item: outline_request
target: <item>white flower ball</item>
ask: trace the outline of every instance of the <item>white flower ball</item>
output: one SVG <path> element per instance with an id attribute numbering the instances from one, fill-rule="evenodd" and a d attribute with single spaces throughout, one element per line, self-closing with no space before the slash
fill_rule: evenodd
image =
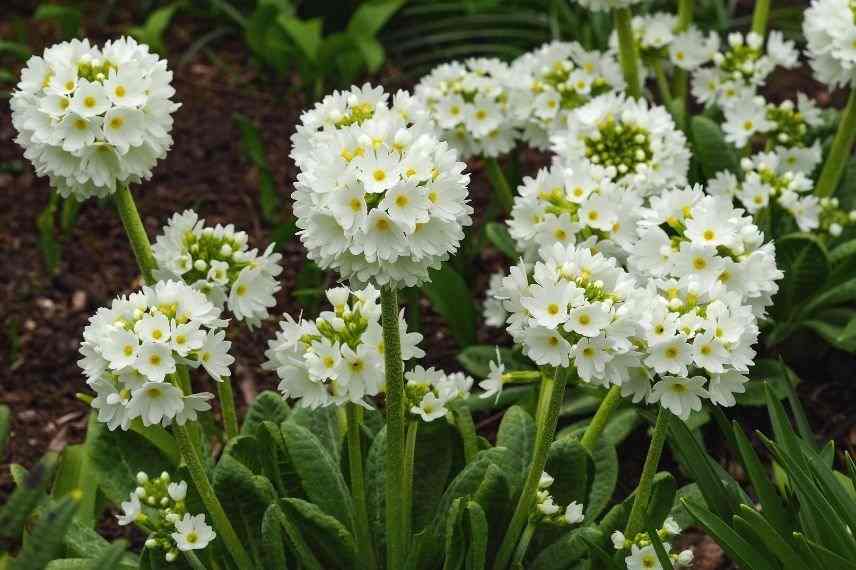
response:
<path id="1" fill-rule="evenodd" d="M 364 283 L 414 285 L 428 280 L 428 269 L 437 268 L 457 249 L 463 237 L 463 227 L 470 225 L 472 212 L 467 193 L 468 175 L 463 172 L 465 164 L 458 161 L 455 151 L 428 131 L 422 123 L 411 124 L 400 113 L 379 102 L 373 107 L 361 107 L 308 140 L 313 150 L 303 155 L 293 197 L 300 237 L 309 257 L 322 267 L 338 270 L 342 277 Z"/>
<path id="2" fill-rule="evenodd" d="M 89 385 L 97 392 L 91 406 L 98 410 L 98 419 L 112 429 L 119 427 L 127 429 L 132 419 L 139 417 L 145 426 L 157 424 L 168 426 L 174 419 L 179 425 L 196 418 L 197 412 L 211 409 L 207 402 L 213 395 L 205 393 L 184 396 L 178 387 L 167 381 L 179 365 L 202 366 L 215 382 L 231 374 L 229 367 L 235 360 L 228 352 L 231 345 L 221 328 L 226 324 L 220 317 L 220 311 L 200 292 L 181 282 L 162 281 L 133 294 L 116 298 L 109 308 L 102 307 L 90 319 L 84 331 L 80 351 L 83 357 L 79 362 Z"/>
<path id="3" fill-rule="evenodd" d="M 161 280 L 173 279 L 183 281 L 205 294 L 212 303 L 221 308 L 225 305 L 238 320 L 245 321 L 250 328 L 260 325 L 261 320 L 268 317 L 270 308 L 276 305 L 274 296 L 281 288 L 277 279 L 282 270 L 280 263 L 281 255 L 273 252 L 274 244 L 270 244 L 264 252 L 249 248 L 247 234 L 242 231 L 236 231 L 233 225 L 209 227 L 192 209 L 173 215 L 152 248 L 158 267 L 154 272 L 155 278 Z"/>
<path id="4" fill-rule="evenodd" d="M 856 11 L 849 0 L 813 0 L 810 7 L 804 12 L 803 31 L 807 41 L 808 54 L 817 79 L 834 87 L 844 87 L 851 84 L 856 74 L 856 46 L 853 41 L 856 36 Z"/>
<path id="5" fill-rule="evenodd" d="M 449 142 L 465 160 L 473 156 L 496 157 L 506 153 L 513 149 L 517 136 L 516 122 L 513 107 L 510 103 L 509 87 L 513 80 L 508 65 L 497 59 L 474 58 L 462 62 L 453 62 L 440 65 L 423 78 L 414 90 L 416 99 L 424 106 L 440 139 Z"/>
<path id="6" fill-rule="evenodd" d="M 79 200 L 93 196 L 104 197 L 114 192 L 117 185 L 136 183 L 150 178 L 155 164 L 164 157 L 171 146 L 172 113 L 181 105 L 173 101 L 172 72 L 167 69 L 167 62 L 130 37 L 123 37 L 99 47 L 91 46 L 88 40 L 72 40 L 47 48 L 42 56 L 31 57 L 11 98 L 12 121 L 19 134 L 15 140 L 24 150 L 24 156 L 33 163 L 37 175 L 49 177 L 51 185 L 64 197 L 73 196 Z"/>
<path id="7" fill-rule="evenodd" d="M 552 150 L 557 153 L 556 161 L 567 168 L 602 169 L 607 178 L 644 196 L 672 186 L 685 184 L 689 164 L 690 154 L 685 136 L 676 126 L 667 110 L 659 106 L 649 106 L 645 100 L 628 98 L 620 94 L 605 94 L 578 108 L 568 120 L 566 128 L 552 136 Z"/>
<path id="8" fill-rule="evenodd" d="M 296 321 L 288 314 L 281 323 L 281 330 L 269 342 L 263 369 L 274 370 L 280 379 L 278 387 L 285 397 L 298 399 L 297 406 L 314 408 L 332 405 L 341 405 L 351 402 L 367 406 L 366 398 L 376 395 L 384 390 L 385 375 L 384 344 L 381 320 L 380 291 L 369 285 L 361 290 L 352 290 L 346 287 L 332 288 L 325 293 L 334 310 L 322 312 L 314 321 L 300 319 Z M 424 356 L 424 352 L 417 346 L 423 335 L 416 333 L 408 333 L 402 310 L 399 319 L 402 359 L 406 361 Z"/>
<path id="9" fill-rule="evenodd" d="M 592 98 L 604 93 L 621 90 L 625 85 L 619 64 L 612 54 L 586 50 L 577 42 L 552 42 L 521 56 L 511 64 L 510 76 L 512 80 L 510 84 L 511 111 L 522 126 L 522 138 L 531 146 L 543 150 L 549 149 L 549 139 L 553 133 L 567 124 L 568 117 L 574 109 L 586 103 Z"/>

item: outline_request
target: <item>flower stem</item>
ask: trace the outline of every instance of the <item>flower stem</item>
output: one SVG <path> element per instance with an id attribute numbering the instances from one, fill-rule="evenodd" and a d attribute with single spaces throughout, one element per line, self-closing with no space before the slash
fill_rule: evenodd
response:
<path id="1" fill-rule="evenodd" d="M 387 556 L 389 568 L 402 568 L 404 560 L 403 513 L 402 507 L 405 424 L 405 414 L 403 364 L 401 353 L 397 290 L 391 285 L 386 285 L 381 290 L 382 319 L 384 346 L 386 390 L 386 413 L 387 445 L 385 463 L 385 504 L 387 539 Z"/>
<path id="2" fill-rule="evenodd" d="M 608 392 L 600 404 L 594 416 L 586 429 L 580 443 L 589 453 L 593 452 L 598 440 L 606 425 L 613 410 L 620 401 L 620 387 L 614 385 Z"/>
<path id="3" fill-rule="evenodd" d="M 536 525 L 530 520 L 529 520 L 517 545 L 512 561 L 512 568 L 523 567 L 522 563 L 524 559 L 530 543 L 536 529 Z"/>
<path id="4" fill-rule="evenodd" d="M 402 500 L 402 518 L 403 522 L 402 539 L 405 546 L 409 545 L 412 523 L 412 496 L 413 474 L 415 455 L 416 438 L 419 426 L 419 422 L 411 419 L 408 423 L 406 434 L 403 471 Z"/>
<path id="5" fill-rule="evenodd" d="M 820 197 L 827 197 L 832 195 L 836 190 L 851 153 L 856 135 L 856 89 L 851 89 L 847 104 L 839 120 L 839 124 L 829 154 L 826 159 L 815 189 L 815 194 Z"/>
<path id="6" fill-rule="evenodd" d="M 539 480 L 546 464 L 549 449 L 554 437 L 560 409 L 563 399 L 567 375 L 576 372 L 572 369 L 556 369 L 552 377 L 545 375 L 542 380 L 541 391 L 549 396 L 540 402 L 544 409 L 538 413 L 535 442 L 532 459 L 523 488 L 512 518 L 507 529 L 494 564 L 494 570 L 505 570 L 508 566 L 521 534 L 529 518 L 536 496 Z"/>
<path id="7" fill-rule="evenodd" d="M 633 98 L 640 98 L 642 94 L 642 87 L 639 72 L 639 57 L 636 42 L 632 28 L 632 14 L 629 8 L 617 8 L 613 12 L 613 22 L 617 32 L 619 43 L 619 58 L 626 85 L 626 93 Z"/>
<path id="8" fill-rule="evenodd" d="M 677 122 L 679 118 L 676 114 L 673 103 L 674 102 L 668 79 L 663 68 L 662 61 L 659 59 L 655 59 L 652 64 L 654 70 L 658 88 L 663 105 L 668 109 Z"/>
<path id="9" fill-rule="evenodd" d="M 511 211 L 513 204 L 513 193 L 506 177 L 496 158 L 489 157 L 485 159 L 486 171 L 492 185 L 497 194 L 502 210 L 507 213 Z"/>
<path id="10" fill-rule="evenodd" d="M 653 434 L 646 458 L 624 535 L 631 539 L 644 528 L 644 520 L 652 490 L 654 476 L 658 467 L 665 441 L 668 427 L 670 411 L 661 407 L 658 414 Z"/>
<path id="11" fill-rule="evenodd" d="M 453 410 L 456 425 L 462 440 L 465 460 L 467 464 L 471 463 L 478 451 L 478 442 L 476 428 L 469 407 L 462 403 L 454 405 Z"/>
<path id="12" fill-rule="evenodd" d="M 154 284 L 153 270 L 157 267 L 151 248 L 150 242 L 131 193 L 127 184 L 119 184 L 114 195 L 114 200 L 120 217 L 144 280 L 148 284 Z"/>
<path id="13" fill-rule="evenodd" d="M 673 97 L 672 105 L 675 112 L 678 116 L 676 118 L 679 128 L 685 129 L 686 117 L 688 106 L 688 72 L 685 70 L 676 66 L 673 81 L 674 88 L 672 89 Z M 678 21 L 675 30 L 677 32 L 682 32 L 688 29 L 693 19 L 694 0 L 678 0 Z"/>
<path id="14" fill-rule="evenodd" d="M 238 567 L 242 570 L 251 570 L 255 567 L 244 549 L 209 481 L 202 462 L 195 450 L 192 443 L 191 435 L 186 425 L 175 425 L 174 430 L 176 439 L 182 456 L 187 466 L 194 484 L 219 536 L 223 539 L 225 545 Z"/>
<path id="15" fill-rule="evenodd" d="M 194 570 L 207 570 L 203 564 L 193 551 L 184 551 L 183 554 L 190 566 Z"/>
<path id="16" fill-rule="evenodd" d="M 347 427 L 348 458 L 350 473 L 351 490 L 356 512 L 356 526 L 355 533 L 361 558 L 366 569 L 373 570 L 377 564 L 369 526 L 362 451 L 361 446 L 361 432 L 362 408 L 356 404 L 350 403 L 346 405 Z"/>
<path id="17" fill-rule="evenodd" d="M 227 442 L 238 436 L 239 430 L 234 394 L 230 376 L 225 376 L 217 383 L 218 397 L 220 401 L 222 415 L 224 426 L 226 441 Z"/>
<path id="18" fill-rule="evenodd" d="M 763 38 L 766 34 L 767 25 L 770 11 L 771 0 L 756 0 L 753 13 L 752 24 L 752 31 Z"/>

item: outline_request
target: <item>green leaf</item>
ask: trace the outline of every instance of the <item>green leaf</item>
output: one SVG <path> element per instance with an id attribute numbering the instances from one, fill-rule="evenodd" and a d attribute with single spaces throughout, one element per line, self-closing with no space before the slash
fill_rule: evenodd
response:
<path id="1" fill-rule="evenodd" d="M 503 469 L 496 464 L 490 464 L 485 473 L 484 478 L 476 491 L 472 496 L 473 500 L 481 506 L 487 519 L 493 523 L 489 531 L 489 550 L 493 552 L 497 551 L 510 518 L 513 495 L 510 490 L 508 478 L 504 474 Z"/>
<path id="2" fill-rule="evenodd" d="M 18 539 L 21 533 L 25 522 L 46 496 L 46 492 L 57 461 L 55 453 L 51 453 L 42 458 L 29 472 L 24 473 L 23 479 L 12 493 L 7 502 L 0 509 L 0 538 Z"/>
<path id="3" fill-rule="evenodd" d="M 281 14 L 276 20 L 289 37 L 297 46 L 305 59 L 310 62 L 317 62 L 322 42 L 322 20 L 319 18 L 304 20 L 285 14 Z"/>
<path id="4" fill-rule="evenodd" d="M 347 26 L 347 31 L 356 36 L 373 38 L 382 28 L 387 22 L 404 4 L 404 0 L 371 0 L 360 3 L 354 12 Z"/>
<path id="5" fill-rule="evenodd" d="M 185 6 L 185 2 L 179 1 L 161 7 L 151 12 L 142 26 L 138 26 L 132 27 L 129 31 L 130 35 L 134 36 L 137 40 L 148 45 L 154 51 L 162 55 L 166 54 L 166 47 L 164 41 L 164 35 L 169 26 L 172 19 L 176 12 Z"/>
<path id="6" fill-rule="evenodd" d="M 508 409 L 504 414 L 497 433 L 496 446 L 508 448 L 515 463 L 515 470 L 511 473 L 507 473 L 511 480 L 514 489 L 518 489 L 522 484 L 530 463 L 534 446 L 535 436 L 535 423 L 529 413 L 519 406 L 515 405 Z"/>
<path id="7" fill-rule="evenodd" d="M 223 454 L 213 473 L 213 487 L 236 532 L 249 551 L 258 554 L 261 537 L 259 535 L 264 514 L 268 507 L 275 499 L 275 493 L 269 481 L 263 477 L 254 475 L 248 467 L 229 454 Z"/>
<path id="8" fill-rule="evenodd" d="M 5 457 L 6 447 L 9 441 L 10 429 L 10 410 L 8 406 L 0 404 L 0 457 Z"/>
<path id="9" fill-rule="evenodd" d="M 289 517 L 295 520 L 303 535 L 313 546 L 313 553 L 319 557 L 324 568 L 356 568 L 356 547 L 353 537 L 346 527 L 335 518 L 325 513 L 315 504 L 294 498 L 287 498 L 282 501 L 283 508 L 287 513 Z"/>
<path id="10" fill-rule="evenodd" d="M 287 570 L 283 529 L 280 523 L 280 519 L 274 509 L 278 507 L 276 504 L 269 506 L 265 512 L 262 519 L 261 532 L 261 543 L 260 556 L 263 570 Z"/>
<path id="11" fill-rule="evenodd" d="M 56 273 L 59 265 L 61 254 L 61 245 L 56 236 L 55 227 L 55 216 L 59 201 L 59 196 L 55 191 L 51 191 L 48 204 L 36 219 L 36 224 L 38 232 L 38 239 L 37 241 L 47 272 L 52 275 Z"/>
<path id="12" fill-rule="evenodd" d="M 805 321 L 801 324 L 818 334 L 821 338 L 836 348 L 851 353 L 856 352 L 856 315 L 843 325 L 839 324 L 839 317 L 842 316 L 838 311 L 826 311 L 820 315 L 815 319 Z"/>
<path id="13" fill-rule="evenodd" d="M 582 559 L 589 552 L 589 544 L 602 545 L 605 540 L 605 535 L 595 527 L 588 526 L 571 530 L 558 540 L 541 550 L 530 565 L 526 565 L 527 570 L 569 570 L 575 567 L 575 562 Z"/>
<path id="14" fill-rule="evenodd" d="M 458 570 L 463 565 L 467 549 L 466 546 L 466 538 L 463 533 L 463 527 L 461 519 L 464 497 L 459 497 L 452 502 L 451 506 L 445 516 L 446 523 L 445 528 L 444 550 L 445 552 L 443 570 Z"/>
<path id="15" fill-rule="evenodd" d="M 718 172 L 725 171 L 731 172 L 736 174 L 740 172 L 738 156 L 733 146 L 726 142 L 720 127 L 713 121 L 703 116 L 698 115 L 693 117 L 690 122 L 690 129 L 693 146 L 695 150 L 695 155 L 701 166 L 701 170 L 706 179 L 713 178 Z"/>
<path id="16" fill-rule="evenodd" d="M 495 222 L 489 222 L 485 228 L 485 234 L 492 244 L 506 256 L 509 260 L 516 261 L 521 256 L 517 251 L 515 243 L 513 239 L 510 235 L 506 225 Z"/>
<path id="17" fill-rule="evenodd" d="M 611 501 L 618 480 L 619 466 L 617 451 L 611 443 L 603 438 L 599 438 L 595 448 L 591 455 L 594 467 L 587 501 L 583 501 L 585 508 L 585 515 L 588 520 L 594 520 L 599 516 Z"/>
<path id="18" fill-rule="evenodd" d="M 340 460 L 342 437 L 342 431 L 339 426 L 339 421 L 335 405 L 313 410 L 303 407 L 296 407 L 287 418 L 286 423 L 300 426 L 306 429 L 316 436 L 330 456 L 339 464 Z"/>
<path id="19" fill-rule="evenodd" d="M 834 266 L 851 257 L 856 255 L 856 239 L 851 239 L 836 246 L 829 251 L 829 261 Z"/>
<path id="20" fill-rule="evenodd" d="M 748 542 L 739 534 L 728 526 L 724 521 L 708 510 L 685 499 L 684 505 L 697 521 L 717 542 L 730 557 L 743 567 L 755 570 L 775 569 L 776 565 L 760 550 Z"/>
<path id="21" fill-rule="evenodd" d="M 472 296 L 465 280 L 447 264 L 440 269 L 430 271 L 430 281 L 421 287 L 432 304 L 433 309 L 443 317 L 448 325 L 452 335 L 462 348 L 472 345 L 476 339 L 476 313 L 472 300 Z"/>
<path id="22" fill-rule="evenodd" d="M 811 315 L 822 309 L 849 302 L 856 299 L 856 277 L 823 291 L 806 304 L 801 314 L 806 315 Z"/>
<path id="23" fill-rule="evenodd" d="M 663 545 L 663 543 L 656 531 L 657 526 L 649 524 L 647 528 L 647 532 L 658 559 L 663 570 L 674 570 L 672 562 Z"/>
<path id="24" fill-rule="evenodd" d="M 280 524 L 288 536 L 289 544 L 301 566 L 308 570 L 322 570 L 321 565 L 313 554 L 312 550 L 304 538 L 295 522 L 285 512 L 278 502 L 273 502 L 265 513 L 270 512 L 272 516 L 279 520 Z"/>
<path id="25" fill-rule="evenodd" d="M 296 50 L 285 31 L 277 21 L 280 10 L 270 3 L 258 2 L 255 10 L 248 20 L 245 30 L 246 42 L 255 56 L 262 60 L 262 62 L 273 68 L 279 73 L 283 73 L 292 65 Z"/>
<path id="26" fill-rule="evenodd" d="M 381 558 L 386 549 L 385 511 L 385 464 L 386 442 L 386 427 L 384 426 L 377 434 L 373 440 L 366 459 L 366 484 L 367 506 L 370 527 L 375 541 L 375 547 Z M 416 501 L 413 502 L 414 511 L 421 510 Z M 420 513 L 420 523 L 418 527 L 414 519 L 414 529 L 418 529 L 422 522 Z M 416 454 L 420 453 L 421 448 L 417 445 Z M 422 430 L 418 430 L 417 436 L 421 435 Z M 414 469 L 415 474 L 422 473 Z"/>
<path id="27" fill-rule="evenodd" d="M 793 533 L 803 553 L 804 558 L 813 558 L 817 560 L 817 567 L 822 568 L 833 568 L 837 570 L 856 570 L 856 563 L 831 551 L 819 544 L 810 540 L 801 533 Z"/>
<path id="28" fill-rule="evenodd" d="M 553 442 L 549 450 L 547 462 L 544 470 L 554 478 L 554 482 L 549 491 L 559 505 L 566 505 L 576 501 L 587 506 L 589 485 L 589 455 L 576 438 L 566 437 Z"/>
<path id="29" fill-rule="evenodd" d="M 777 266 L 784 272 L 784 277 L 780 284 L 780 288 L 774 299 L 773 313 L 777 320 L 786 321 L 794 319 L 801 307 L 819 291 L 829 272 L 829 266 L 826 250 L 822 243 L 814 237 L 802 234 L 791 234 L 776 241 Z"/>
<path id="30" fill-rule="evenodd" d="M 738 405 L 753 406 L 762 406 L 766 404 L 764 385 L 765 381 L 778 399 L 785 399 L 788 395 L 787 383 L 792 380 L 786 370 L 777 359 L 770 358 L 756 359 L 754 366 L 750 371 L 750 382 L 745 384 L 746 391 L 741 394 L 735 394 Z"/>
<path id="31" fill-rule="evenodd" d="M 161 452 L 140 435 L 130 431 L 110 431 L 102 427 L 97 432 L 93 440 L 91 453 L 94 470 L 102 492 L 115 506 L 127 500 L 130 493 L 137 485 L 135 475 L 141 471 L 152 474 L 158 474 L 164 471 L 173 472 L 175 467 Z"/>
<path id="32" fill-rule="evenodd" d="M 434 518 L 437 506 L 452 472 L 453 448 L 457 438 L 451 427 L 445 422 L 432 422 L 419 426 L 414 457 L 412 499 L 412 527 L 416 533 L 429 524 Z"/>
<path id="33" fill-rule="evenodd" d="M 476 345 L 472 346 L 468 346 L 458 353 L 456 359 L 466 371 L 478 378 L 483 378 L 487 377 L 490 371 L 489 363 L 497 361 L 497 354 L 508 371 L 517 369 L 521 369 L 519 365 L 515 365 L 516 357 L 513 351 L 507 348 L 499 348 L 497 353 L 497 347 L 485 345 Z"/>
<path id="34" fill-rule="evenodd" d="M 353 528 L 354 522 L 353 503 L 338 464 L 323 446 L 318 438 L 305 428 L 287 421 L 282 426 L 283 437 L 290 457 L 308 498 L 324 512 L 334 517 L 347 528 Z"/>
<path id="35" fill-rule="evenodd" d="M 279 221 L 282 201 L 277 190 L 275 181 L 268 162 L 262 138 L 257 126 L 247 117 L 239 113 L 234 113 L 234 119 L 240 129 L 242 148 L 251 162 L 258 169 L 259 183 L 259 200 L 263 217 L 269 223 L 275 223 Z"/>
<path id="36" fill-rule="evenodd" d="M 677 489 L 677 485 L 674 476 L 667 472 L 660 472 L 655 474 L 654 482 L 646 513 L 646 520 L 648 524 L 656 528 L 660 528 L 666 518 L 672 510 L 675 499 Z"/>
<path id="37" fill-rule="evenodd" d="M 27 60 L 31 55 L 31 49 L 25 44 L 9 41 L 0 41 L 0 54 L 9 54 L 23 60 Z"/>
<path id="38" fill-rule="evenodd" d="M 264 421 L 269 421 L 278 426 L 287 419 L 290 409 L 288 405 L 281 395 L 272 391 L 266 390 L 259 394 L 251 404 L 244 419 L 244 422 L 241 428 L 241 434 L 248 435 L 254 435 Z"/>
<path id="39" fill-rule="evenodd" d="M 485 512 L 477 502 L 468 501 L 466 509 L 468 532 L 469 554 L 467 569 L 472 570 L 484 570 L 487 558 L 488 538 L 488 521 Z"/>
<path id="40" fill-rule="evenodd" d="M 89 570 L 114 570 L 119 569 L 123 566 L 121 562 L 126 553 L 127 543 L 123 540 L 118 540 L 106 548 L 97 556 L 95 560 L 90 562 Z"/>
<path id="41" fill-rule="evenodd" d="M 11 566 L 11 570 L 42 570 L 51 560 L 60 556 L 63 549 L 63 536 L 71 523 L 76 511 L 77 503 L 71 498 L 66 498 L 57 503 L 39 517 L 24 543 L 17 557 Z"/>
<path id="42" fill-rule="evenodd" d="M 746 537 L 757 536 L 767 548 L 774 555 L 783 563 L 786 570 L 799 570 L 810 566 L 784 536 L 780 534 L 768 520 L 768 513 L 761 514 L 753 508 L 745 504 L 740 507 L 741 514 L 734 516 L 733 521 L 736 530 Z M 791 534 L 786 535 L 790 539 Z"/>

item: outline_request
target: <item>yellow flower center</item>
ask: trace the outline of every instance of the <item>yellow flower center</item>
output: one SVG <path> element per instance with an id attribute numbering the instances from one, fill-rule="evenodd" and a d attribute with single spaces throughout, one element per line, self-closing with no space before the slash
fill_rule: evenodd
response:
<path id="1" fill-rule="evenodd" d="M 96 100 L 94 97 L 90 96 L 86 96 L 83 101 L 84 106 L 87 108 L 94 108 L 96 104 Z"/>
<path id="2" fill-rule="evenodd" d="M 697 270 L 701 271 L 707 267 L 707 262 L 704 258 L 700 257 L 697 257 L 693 259 L 693 267 Z"/>
<path id="3" fill-rule="evenodd" d="M 373 172 L 373 177 L 375 181 L 380 182 L 386 179 L 386 173 L 383 169 L 378 169 Z"/>
<path id="4" fill-rule="evenodd" d="M 118 97 L 124 97 L 126 93 L 124 86 L 120 85 L 115 87 L 114 94 Z"/>
<path id="5" fill-rule="evenodd" d="M 554 316 L 559 313 L 560 308 L 559 308 L 558 304 L 552 303 L 548 305 L 547 310 L 548 314 L 549 314 Z"/>
<path id="6" fill-rule="evenodd" d="M 124 118 L 119 116 L 116 116 L 111 119 L 109 123 L 110 127 L 114 129 L 119 129 L 123 126 L 124 122 Z"/>

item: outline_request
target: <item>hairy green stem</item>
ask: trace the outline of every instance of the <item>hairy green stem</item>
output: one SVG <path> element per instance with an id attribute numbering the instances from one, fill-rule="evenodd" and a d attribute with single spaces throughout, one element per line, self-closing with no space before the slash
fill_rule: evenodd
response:
<path id="1" fill-rule="evenodd" d="M 474 458 L 478 451 L 478 444 L 477 433 L 470 409 L 467 405 L 462 403 L 453 405 L 453 412 L 456 426 L 462 439 L 465 461 L 468 465 Z"/>
<path id="2" fill-rule="evenodd" d="M 513 557 L 511 566 L 514 568 L 518 567 L 522 568 L 523 561 L 528 550 L 529 545 L 536 529 L 536 525 L 530 520 L 529 520 L 518 543 Z"/>
<path id="3" fill-rule="evenodd" d="M 752 21 L 752 31 L 763 38 L 766 34 L 767 27 L 770 11 L 771 0 L 756 0 L 754 7 Z"/>
<path id="4" fill-rule="evenodd" d="M 631 511 L 624 535 L 632 540 L 644 527 L 644 519 L 652 492 L 653 480 L 657 470 L 667 434 L 670 413 L 668 409 L 661 407 L 659 411 L 651 440 Z"/>
<path id="5" fill-rule="evenodd" d="M 151 249 L 151 245 L 128 185 L 124 184 L 118 184 L 114 197 L 115 204 L 144 280 L 148 284 L 154 284 L 153 271 L 157 265 Z"/>
<path id="6" fill-rule="evenodd" d="M 355 534 L 361 559 L 364 567 L 370 570 L 375 569 L 377 565 L 369 524 L 365 484 L 364 469 L 361 439 L 362 407 L 353 403 L 346 404 L 347 428 L 348 458 L 349 464 L 351 491 L 354 502 L 356 514 L 356 525 Z"/>
<path id="7" fill-rule="evenodd" d="M 656 81 L 663 105 L 668 109 L 677 122 L 679 119 L 674 108 L 674 102 L 670 86 L 660 59 L 655 59 L 652 64 L 655 74 Z"/>
<path id="8" fill-rule="evenodd" d="M 847 104 L 840 117 L 837 131 L 833 140 L 832 146 L 824 164 L 815 189 L 815 194 L 820 197 L 827 197 L 832 195 L 837 188 L 851 153 L 856 135 L 856 89 L 851 89 Z"/>
<path id="9" fill-rule="evenodd" d="M 226 440 L 227 442 L 238 436 L 239 431 L 237 414 L 233 388 L 231 382 L 231 376 L 225 376 L 217 383 L 218 397 L 220 402 Z"/>
<path id="10" fill-rule="evenodd" d="M 621 398 L 620 387 L 613 385 L 609 390 L 601 402 L 594 416 L 587 427 L 581 440 L 581 444 L 590 454 L 594 450 L 599 438 L 607 423 L 612 412 L 619 402 Z"/>
<path id="11" fill-rule="evenodd" d="M 176 425 L 173 430 L 182 456 L 186 464 L 192 480 L 220 538 L 221 538 L 240 570 L 252 570 L 254 565 L 243 547 L 208 478 L 202 462 L 193 445 L 191 435 L 187 425 Z"/>
<path id="12" fill-rule="evenodd" d="M 521 534 L 528 520 L 535 500 L 539 482 L 545 467 L 550 446 L 554 439 L 560 408 L 563 401 L 565 385 L 569 375 L 576 372 L 572 369 L 562 370 L 557 368 L 552 377 L 545 375 L 542 381 L 541 391 L 549 395 L 540 403 L 545 409 L 537 414 L 536 434 L 532 458 L 524 485 L 513 515 L 504 536 L 494 564 L 494 570 L 505 570 L 508 566 Z"/>
<path id="13" fill-rule="evenodd" d="M 513 204 L 513 192 L 503 171 L 496 158 L 485 158 L 485 165 L 488 176 L 499 200 L 502 210 L 506 213 L 511 211 Z"/>
<path id="14" fill-rule="evenodd" d="M 402 499 L 402 518 L 403 522 L 402 533 L 402 539 L 406 549 L 409 548 L 412 524 L 412 500 L 413 474 L 415 455 L 416 439 L 419 426 L 419 420 L 409 420 L 406 432 L 403 472 Z"/>
<path id="15" fill-rule="evenodd" d="M 398 311 L 398 298 L 396 289 L 391 285 L 385 285 L 381 291 L 382 318 L 384 347 L 386 391 L 386 414 L 387 444 L 385 462 L 385 506 L 387 537 L 387 559 L 389 568 L 403 568 L 405 544 L 403 533 L 403 507 L 402 503 L 405 426 L 404 384 Z"/>
<path id="16" fill-rule="evenodd" d="M 613 18 L 614 26 L 617 32 L 619 43 L 619 59 L 626 85 L 626 93 L 633 98 L 640 98 L 642 94 L 642 86 L 639 74 L 639 56 L 635 38 L 632 28 L 632 14 L 629 8 L 617 8 L 613 12 Z"/>

